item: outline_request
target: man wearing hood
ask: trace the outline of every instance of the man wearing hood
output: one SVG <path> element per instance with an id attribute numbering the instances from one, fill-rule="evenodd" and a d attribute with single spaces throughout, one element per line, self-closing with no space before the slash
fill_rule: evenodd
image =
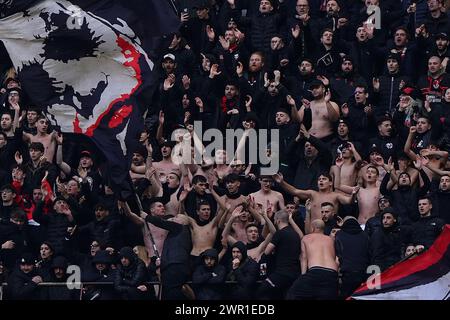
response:
<path id="1" fill-rule="evenodd" d="M 379 266 L 382 271 L 393 265 L 401 260 L 404 249 L 404 245 L 407 241 L 408 237 L 408 230 L 398 225 L 398 216 L 394 208 L 391 207 L 384 210 L 381 216 L 383 227 L 375 231 L 371 239 L 372 264 Z"/>
<path id="2" fill-rule="evenodd" d="M 232 259 L 227 278 L 228 281 L 235 281 L 238 283 L 230 288 L 229 294 L 229 298 L 235 300 L 250 300 L 259 274 L 259 264 L 251 258 L 247 256 L 247 247 L 243 242 L 239 241 L 231 246 Z"/>
<path id="3" fill-rule="evenodd" d="M 50 274 L 44 278 L 44 282 L 49 282 L 58 283 L 62 285 L 49 286 L 42 288 L 42 300 L 47 300 L 51 301 L 56 300 L 75 300 L 79 299 L 79 291 L 74 289 L 74 290 L 69 289 L 67 285 L 66 286 L 68 276 L 66 272 L 68 265 L 67 259 L 62 256 L 57 256 L 52 261 Z"/>
<path id="4" fill-rule="evenodd" d="M 351 98 L 354 93 L 356 86 L 362 86 L 367 87 L 366 80 L 356 72 L 353 60 L 350 56 L 343 56 L 339 73 L 336 74 L 336 76 L 330 79 L 330 84 L 333 95 L 334 101 L 340 105 L 346 102 Z"/>
<path id="5" fill-rule="evenodd" d="M 115 274 L 115 270 L 111 268 L 112 260 L 111 256 L 109 252 L 105 250 L 101 250 L 96 253 L 92 259 L 92 266 L 91 270 L 82 273 L 82 282 L 114 282 Z M 83 299 L 92 300 L 113 300 L 117 299 L 117 297 L 113 287 L 111 285 L 107 285 L 103 286 L 100 285 L 96 286 L 85 286 L 84 296 Z"/>
<path id="6" fill-rule="evenodd" d="M 114 287 L 117 293 L 125 300 L 147 300 L 155 297 L 152 286 L 144 284 L 148 279 L 146 267 L 143 261 L 138 258 L 131 247 L 124 247 L 119 251 L 120 263 L 118 266 L 114 281 Z"/>
<path id="7" fill-rule="evenodd" d="M 369 264 L 369 239 L 366 233 L 361 228 L 358 222 L 354 217 L 349 216 L 344 218 L 344 221 L 341 230 L 337 232 L 335 240 L 336 254 L 339 260 L 339 270 L 342 275 L 341 280 L 340 296 L 343 298 L 350 296 L 359 285 L 367 279 L 366 269 Z"/>
<path id="8" fill-rule="evenodd" d="M 218 264 L 218 253 L 216 249 L 208 249 L 203 252 L 201 256 L 203 264 L 197 267 L 194 272 L 192 277 L 193 283 L 196 287 L 195 292 L 198 300 L 219 300 L 223 298 L 223 289 L 222 285 L 224 284 L 226 275 L 226 270 L 224 266 Z"/>

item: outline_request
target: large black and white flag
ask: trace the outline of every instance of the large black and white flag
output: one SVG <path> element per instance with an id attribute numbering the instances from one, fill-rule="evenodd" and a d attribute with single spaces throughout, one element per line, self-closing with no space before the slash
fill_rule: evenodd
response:
<path id="1" fill-rule="evenodd" d="M 0 39 L 4 44 L 14 66 L 17 70 L 24 89 L 34 104 L 47 112 L 52 123 L 60 127 L 62 132 L 78 133 L 91 137 L 104 153 L 110 164 L 110 172 L 114 183 L 118 184 L 123 181 L 128 173 L 130 157 L 130 137 L 135 138 L 142 127 L 142 120 L 139 108 L 143 94 L 152 87 L 154 79 L 152 73 L 154 65 L 149 54 L 154 48 L 157 38 L 177 30 L 179 21 L 169 2 L 164 0 L 102 0 L 98 1 L 86 0 L 43 0 L 0 0 Z"/>

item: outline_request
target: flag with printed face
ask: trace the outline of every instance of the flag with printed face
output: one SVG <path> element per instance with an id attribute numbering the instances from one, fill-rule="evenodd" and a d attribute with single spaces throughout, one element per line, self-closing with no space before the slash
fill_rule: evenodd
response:
<path id="1" fill-rule="evenodd" d="M 440 236 L 427 251 L 419 255 L 403 261 L 391 267 L 377 277 L 370 280 L 354 292 L 351 298 L 358 300 L 450 300 L 450 225 L 446 225 Z"/>
<path id="2" fill-rule="evenodd" d="M 47 113 L 52 124 L 60 128 L 62 132 L 82 134 L 92 138 L 108 160 L 108 170 L 112 184 L 119 185 L 126 180 L 133 150 L 131 142 L 135 140 L 143 124 L 141 107 L 146 107 L 145 98 L 155 83 L 153 55 L 157 50 L 158 39 L 177 30 L 179 21 L 169 1 L 161 0 L 71 0 L 5 0 L 0 2 L 0 37 L 19 76 L 22 86 L 34 105 L 41 107 Z"/>

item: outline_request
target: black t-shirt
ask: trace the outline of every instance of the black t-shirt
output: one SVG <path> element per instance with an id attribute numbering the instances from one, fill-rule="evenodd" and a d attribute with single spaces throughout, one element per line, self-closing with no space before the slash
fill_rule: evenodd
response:
<path id="1" fill-rule="evenodd" d="M 291 226 L 289 226 L 277 231 L 274 235 L 271 243 L 275 245 L 275 265 L 274 272 L 285 275 L 290 276 L 296 276 L 300 271 L 300 264 L 299 260 L 301 249 L 301 241 L 299 236 L 294 230 Z"/>

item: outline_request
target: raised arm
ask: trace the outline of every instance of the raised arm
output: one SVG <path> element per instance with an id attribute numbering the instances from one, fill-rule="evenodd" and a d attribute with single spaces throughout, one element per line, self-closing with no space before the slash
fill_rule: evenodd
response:
<path id="1" fill-rule="evenodd" d="M 289 223 L 297 234 L 299 235 L 300 239 L 301 240 L 304 236 L 303 232 L 301 230 L 295 222 L 292 217 L 292 214 L 289 214 Z"/>
<path id="2" fill-rule="evenodd" d="M 146 221 L 139 216 L 132 212 L 128 204 L 128 203 L 122 201 L 118 201 L 118 206 L 120 210 L 122 210 L 127 217 L 128 218 L 134 223 L 139 226 L 143 226 L 145 222 Z"/>
<path id="3" fill-rule="evenodd" d="M 56 163 L 61 170 L 67 175 L 69 175 L 71 171 L 71 167 L 65 162 L 63 160 L 63 152 L 62 148 L 63 142 L 63 137 L 61 133 L 58 133 L 56 136 L 57 149 L 56 150 Z"/>
<path id="4" fill-rule="evenodd" d="M 242 213 L 243 209 L 243 207 L 241 206 L 237 206 L 232 213 L 229 219 L 226 224 L 224 229 L 222 233 L 222 238 L 227 239 L 228 243 L 231 245 L 232 245 L 238 241 L 233 237 L 230 234 L 232 224 L 237 217 Z"/>
<path id="5" fill-rule="evenodd" d="M 314 191 L 310 190 L 304 190 L 298 189 L 289 184 L 285 181 L 284 180 L 283 175 L 280 173 L 273 175 L 274 180 L 285 190 L 292 195 L 296 196 L 300 198 L 305 199 L 312 197 Z"/>
<path id="6" fill-rule="evenodd" d="M 412 142 L 417 130 L 415 126 L 411 126 L 410 128 L 408 137 L 404 147 L 404 151 L 408 156 L 411 160 L 415 161 L 417 158 L 417 156 L 411 149 Z"/>
<path id="7" fill-rule="evenodd" d="M 163 130 L 164 132 L 164 112 L 161 110 L 159 114 L 159 124 L 157 128 L 156 137 L 157 140 L 160 145 L 164 143 Z"/>

